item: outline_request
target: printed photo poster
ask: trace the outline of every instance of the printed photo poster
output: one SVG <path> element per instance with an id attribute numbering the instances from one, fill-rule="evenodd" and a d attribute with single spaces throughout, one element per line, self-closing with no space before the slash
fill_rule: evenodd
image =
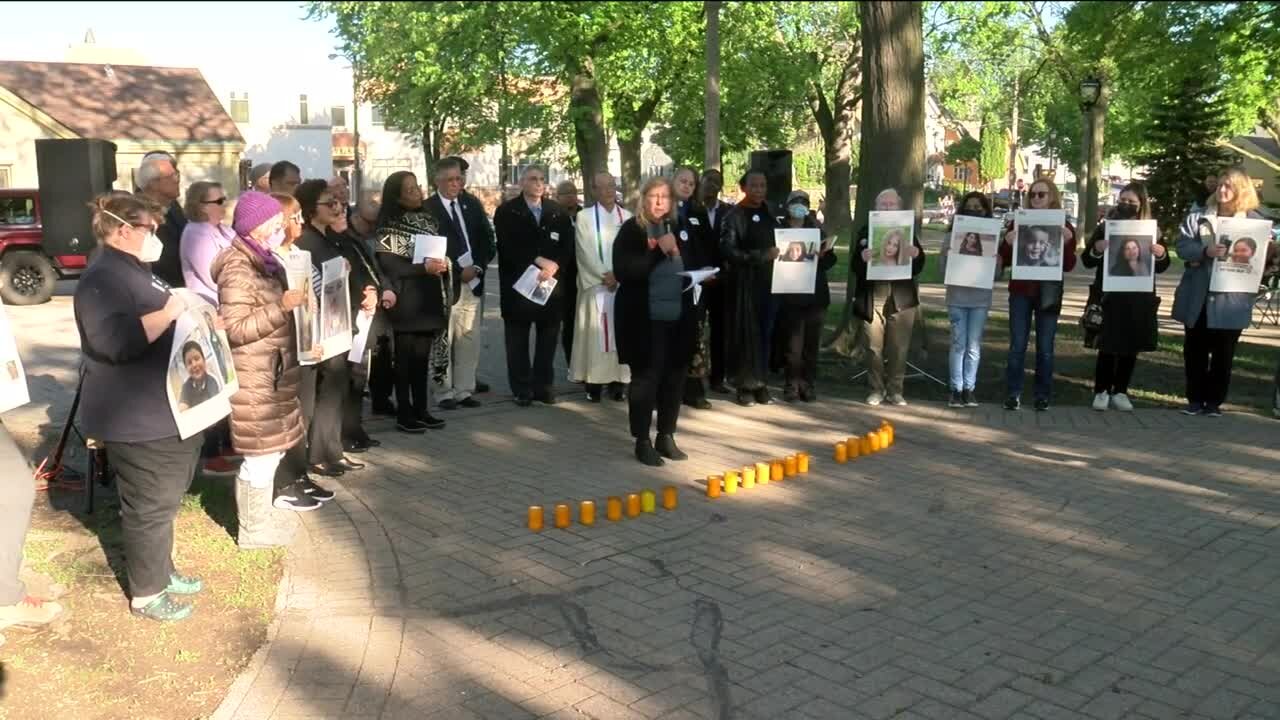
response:
<path id="1" fill-rule="evenodd" d="M 1062 252 L 1062 244 L 1065 225 L 1065 210 L 1039 210 L 1019 209 L 1015 216 L 1015 245 L 1013 251 L 1012 278 L 1016 280 L 1062 281 L 1064 258 Z"/>
<path id="2" fill-rule="evenodd" d="M 310 252 L 294 248 L 293 251 L 281 258 L 285 267 L 288 290 L 303 290 L 310 301 L 293 310 L 296 331 L 298 360 L 301 365 L 310 365 L 318 362 L 310 352 L 316 343 L 319 325 L 319 315 L 314 298 L 311 258 Z"/>
<path id="3" fill-rule="evenodd" d="M 178 289 L 173 291 L 188 307 L 176 322 L 166 380 L 166 389 L 171 410 L 180 435 L 184 439 L 202 431 L 231 413 L 230 399 L 240 388 L 225 332 L 217 328 L 215 308 L 197 295 L 185 290 Z"/>
<path id="4" fill-rule="evenodd" d="M 815 292 L 817 268 L 821 245 L 820 231 L 815 228 L 800 228 L 796 229 L 775 229 L 775 243 L 780 252 L 774 263 L 772 279 L 772 294 L 811 294 Z"/>
<path id="5" fill-rule="evenodd" d="M 956 215 L 953 222 L 944 281 L 945 285 L 989 289 L 993 287 L 995 273 L 997 244 L 1002 225 L 999 219 Z"/>
<path id="6" fill-rule="evenodd" d="M 23 366 L 18 350 L 15 337 L 4 308 L 0 305 L 0 413 L 9 411 L 26 404 L 31 400 Z"/>
<path id="7" fill-rule="evenodd" d="M 1106 220 L 1105 227 L 1106 250 L 1104 258 L 1103 292 L 1152 292 L 1154 288 L 1154 263 L 1153 250 L 1158 230 L 1156 220 Z"/>
<path id="8" fill-rule="evenodd" d="M 1212 271 L 1210 290 L 1214 292 L 1245 292 L 1256 295 L 1261 283 L 1271 236 L 1271 222 L 1264 219 L 1217 217 L 1213 223 L 1216 233 L 1217 243 L 1227 249 L 1226 255 L 1214 260 Z"/>
<path id="9" fill-rule="evenodd" d="M 526 298 L 540 306 L 546 306 L 559 281 L 554 277 L 544 281 L 539 279 L 542 270 L 532 263 L 513 285 L 513 289 Z"/>
<path id="10" fill-rule="evenodd" d="M 915 212 L 908 210 L 901 211 L 873 211 L 869 213 L 868 233 L 870 254 L 867 271 L 867 279 L 880 281 L 910 279 L 912 275 L 912 250 L 915 224 Z"/>
<path id="11" fill-rule="evenodd" d="M 347 353 L 351 350 L 353 334 L 349 291 L 348 286 L 348 266 L 345 258 L 337 257 L 323 263 L 319 317 L 320 336 L 319 343 L 322 348 L 322 359 L 327 359 L 341 353 Z"/>

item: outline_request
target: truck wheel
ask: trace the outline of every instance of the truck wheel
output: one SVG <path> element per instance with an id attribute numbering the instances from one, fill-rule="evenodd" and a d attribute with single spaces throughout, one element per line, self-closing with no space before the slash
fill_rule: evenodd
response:
<path id="1" fill-rule="evenodd" d="M 45 303 L 51 298 L 57 279 L 57 273 L 48 259 L 38 252 L 19 250 L 10 250 L 0 260 L 0 296 L 7 305 L 31 305 Z"/>

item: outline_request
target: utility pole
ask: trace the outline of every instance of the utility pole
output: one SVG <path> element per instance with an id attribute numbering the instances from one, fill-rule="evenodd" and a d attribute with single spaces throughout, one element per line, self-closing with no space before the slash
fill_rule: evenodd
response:
<path id="1" fill-rule="evenodd" d="M 1010 139 L 1010 147 L 1008 177 L 1008 187 L 1012 192 L 1017 180 L 1017 161 L 1019 146 L 1019 112 L 1020 78 L 1015 75 L 1014 82 Z"/>
<path id="2" fill-rule="evenodd" d="M 706 69 L 707 73 L 705 95 L 705 118 L 704 169 L 720 169 L 721 162 L 720 141 L 720 54 L 719 17 L 721 2 L 714 0 L 704 0 L 704 13 L 706 20 Z"/>
<path id="3" fill-rule="evenodd" d="M 353 155 L 354 163 L 353 170 L 354 198 L 357 208 L 361 200 L 362 184 L 361 160 L 360 151 L 359 108 L 359 65 L 358 60 L 352 59 L 353 87 L 352 109 L 353 113 Z"/>

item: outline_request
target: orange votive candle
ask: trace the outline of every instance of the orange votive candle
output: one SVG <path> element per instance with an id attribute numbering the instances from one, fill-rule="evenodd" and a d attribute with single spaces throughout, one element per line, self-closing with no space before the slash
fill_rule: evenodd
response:
<path id="1" fill-rule="evenodd" d="M 656 496 L 653 490 L 646 489 L 641 492 L 641 508 L 644 513 L 653 513 L 656 509 Z"/>
<path id="2" fill-rule="evenodd" d="M 880 444 L 880 438 L 878 433 L 873 432 L 867 434 L 869 448 L 872 453 L 878 452 L 881 449 Z"/>
<path id="3" fill-rule="evenodd" d="M 579 521 L 582 526 L 594 526 L 596 517 L 596 510 L 594 501 L 586 500 L 588 501 L 581 501 L 579 508 Z"/>
<path id="4" fill-rule="evenodd" d="M 544 514 L 542 506 L 529 506 L 528 511 L 527 523 L 530 530 L 536 532 L 541 531 L 544 526 Z"/>
<path id="5" fill-rule="evenodd" d="M 707 498 L 716 498 L 720 497 L 722 488 L 723 478 L 721 475 L 710 475 L 707 480 Z"/>
<path id="6" fill-rule="evenodd" d="M 859 450 L 859 455 L 865 456 L 871 454 L 870 438 L 869 435 L 865 435 L 858 438 Z"/>
<path id="7" fill-rule="evenodd" d="M 663 488 L 662 493 L 662 507 L 668 511 L 676 509 L 678 502 L 678 488 L 673 485 L 668 485 Z"/>
<path id="8" fill-rule="evenodd" d="M 803 474 L 809 472 L 809 465 L 810 457 L 808 453 L 801 452 L 796 454 L 797 462 L 797 468 L 798 472 Z"/>
<path id="9" fill-rule="evenodd" d="M 622 517 L 622 501 L 620 497 L 614 496 L 607 497 L 606 510 L 606 516 L 609 521 L 614 522 L 619 521 Z"/>
<path id="10" fill-rule="evenodd" d="M 742 481 L 741 485 L 743 489 L 751 489 L 755 487 L 756 483 L 756 471 L 754 466 L 749 465 L 742 468 L 741 473 L 741 477 Z"/>
<path id="11" fill-rule="evenodd" d="M 847 447 L 845 442 L 841 441 L 834 444 L 834 458 L 835 462 L 842 464 L 846 463 L 848 458 Z"/>
<path id="12" fill-rule="evenodd" d="M 785 476 L 785 472 L 784 461 L 781 459 L 776 459 L 772 461 L 770 475 L 772 480 L 782 480 Z"/>
<path id="13" fill-rule="evenodd" d="M 632 518 L 637 517 L 641 511 L 641 496 L 637 493 L 629 493 L 626 498 L 626 513 L 627 517 Z"/>
<path id="14" fill-rule="evenodd" d="M 879 442 L 881 449 L 887 449 L 890 444 L 890 431 L 885 428 L 881 428 L 877 433 Z"/>
<path id="15" fill-rule="evenodd" d="M 770 464 L 763 462 L 757 462 L 755 465 L 757 483 L 762 484 L 768 484 L 772 478 L 770 476 Z"/>
<path id="16" fill-rule="evenodd" d="M 571 521 L 570 506 L 567 504 L 556 504 L 554 511 L 554 526 L 561 529 L 569 527 Z"/>
<path id="17" fill-rule="evenodd" d="M 850 460 L 857 458 L 860 455 L 861 441 L 860 437 L 849 437 L 846 441 L 847 455 Z"/>
<path id="18" fill-rule="evenodd" d="M 895 442 L 895 428 L 891 425 L 887 425 L 885 429 L 886 429 L 888 433 L 889 445 L 893 445 Z"/>
<path id="19" fill-rule="evenodd" d="M 784 471 L 786 477 L 794 477 L 798 472 L 798 460 L 797 456 L 793 454 L 786 457 L 784 461 Z"/>

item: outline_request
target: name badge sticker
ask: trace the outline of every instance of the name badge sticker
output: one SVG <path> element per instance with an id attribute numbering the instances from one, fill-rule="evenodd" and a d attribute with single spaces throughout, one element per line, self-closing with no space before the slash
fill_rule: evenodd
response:
<path id="1" fill-rule="evenodd" d="M 689 221 L 692 226 L 698 226 L 701 224 L 700 223 L 699 219 L 695 217 L 690 217 Z"/>
<path id="2" fill-rule="evenodd" d="M 559 241 L 559 233 L 553 230 L 550 234 L 550 238 L 555 241 Z"/>

